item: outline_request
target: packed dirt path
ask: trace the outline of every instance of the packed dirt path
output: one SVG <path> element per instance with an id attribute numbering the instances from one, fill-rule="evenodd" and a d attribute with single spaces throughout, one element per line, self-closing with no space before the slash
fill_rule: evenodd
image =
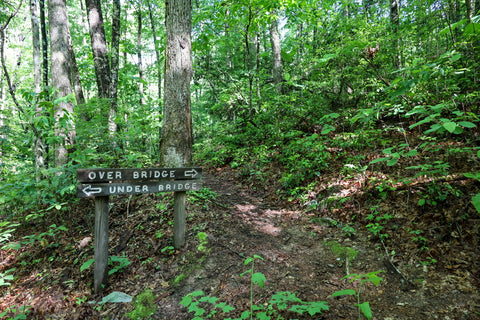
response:
<path id="1" fill-rule="evenodd" d="M 334 292 L 347 289 L 359 290 L 359 283 L 343 279 L 348 274 L 367 274 L 376 271 L 383 280 L 376 286 L 370 282 L 363 284 L 359 302 L 369 302 L 375 320 L 421 320 L 425 319 L 462 320 L 480 319 L 479 270 L 479 221 L 475 218 L 464 219 L 445 227 L 434 227 L 435 215 L 419 214 L 405 209 L 404 200 L 396 192 L 381 203 L 396 216 L 391 230 L 398 230 L 383 241 L 366 230 L 360 217 L 346 229 L 342 218 L 354 214 L 365 216 L 372 206 L 366 199 L 350 197 L 349 202 L 336 202 L 336 209 L 310 208 L 278 199 L 274 184 L 249 182 L 240 183 L 234 170 L 223 168 L 205 174 L 203 191 L 189 194 L 186 246 L 180 250 L 172 250 L 172 195 L 142 195 L 130 197 L 112 197 L 109 219 L 110 233 L 110 255 L 120 257 L 129 262 L 112 274 L 102 296 L 92 293 L 93 268 L 81 269 L 82 264 L 92 258 L 93 200 L 85 198 L 74 205 L 73 212 L 47 216 L 44 222 L 23 225 L 17 239 L 47 230 L 53 223 L 65 226 L 66 231 L 19 250 L 2 250 L 4 269 L 16 268 L 16 281 L 10 286 L 1 287 L 0 312 L 14 307 L 29 306 L 28 319 L 92 319 L 130 319 L 127 314 L 135 307 L 133 303 L 109 303 L 101 305 L 94 304 L 115 290 L 135 297 L 148 289 L 155 297 L 152 319 L 177 320 L 193 319 L 195 315 L 179 304 L 189 293 L 199 290 L 236 308 L 229 315 L 218 312 L 211 319 L 237 318 L 250 307 L 250 279 L 248 274 L 241 276 L 251 265 L 244 265 L 245 259 L 256 255 L 262 258 L 255 261 L 255 272 L 262 272 L 266 279 L 264 288 L 253 287 L 253 304 L 268 307 L 272 295 L 287 291 L 308 302 L 325 301 L 330 309 L 314 316 L 282 311 L 276 319 L 359 319 L 355 296 L 331 297 Z M 437 241 L 428 240 L 429 254 L 438 261 L 428 261 L 412 238 L 408 223 L 414 223 L 423 230 L 431 223 L 430 233 Z M 341 195 L 346 194 L 341 186 L 332 188 Z M 318 193 L 315 200 L 321 202 L 326 193 Z M 341 185 L 355 185 L 342 180 Z M 209 305 L 202 305 L 210 313 Z"/>
<path id="2" fill-rule="evenodd" d="M 263 289 L 256 287 L 254 293 L 254 304 L 266 305 L 273 294 L 280 291 L 288 291 L 294 293 L 304 301 L 326 301 L 330 307 L 329 311 L 313 316 L 284 313 L 285 319 L 358 319 L 358 311 L 355 306 L 356 300 L 353 296 L 331 297 L 333 292 L 344 289 L 358 289 L 358 282 L 351 283 L 343 278 L 348 273 L 364 274 L 376 271 L 382 271 L 379 275 L 383 280 L 377 288 L 372 282 L 364 285 L 361 294 L 361 302 L 368 301 L 373 312 L 373 319 L 479 319 L 480 300 L 474 278 L 469 280 L 441 271 L 432 272 L 433 266 L 414 266 L 408 270 L 408 274 L 400 271 L 392 260 L 386 257 L 388 253 L 379 241 L 371 240 L 368 235 L 357 231 L 353 237 L 347 237 L 332 218 L 319 216 L 318 212 L 283 209 L 267 201 L 263 193 L 238 184 L 231 172 L 218 172 L 206 176 L 204 184 L 218 195 L 212 206 L 205 211 L 204 230 L 208 235 L 209 253 L 203 258 L 196 258 L 202 264 L 195 268 L 173 293 L 160 303 L 155 319 L 193 319 L 193 313 L 188 314 L 178 304 L 182 297 L 195 290 L 201 290 L 235 307 L 238 312 L 227 316 L 239 317 L 240 312 L 249 309 L 250 285 L 248 276 L 240 277 L 241 273 L 249 268 L 243 265 L 244 258 L 259 255 L 265 260 L 255 263 L 255 271 L 262 272 L 267 280 Z M 219 315 L 214 319 L 225 319 L 225 315 Z M 189 244 L 184 251 L 195 249 Z M 347 261 L 346 252 L 352 253 Z M 337 248 L 352 248 L 341 251 Z"/>

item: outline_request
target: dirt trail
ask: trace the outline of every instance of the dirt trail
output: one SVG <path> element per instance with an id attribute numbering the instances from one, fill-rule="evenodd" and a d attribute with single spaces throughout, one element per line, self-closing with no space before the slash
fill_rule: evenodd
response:
<path id="1" fill-rule="evenodd" d="M 247 310 L 249 301 L 249 278 L 238 276 L 248 268 L 242 265 L 244 258 L 256 254 L 265 259 L 255 265 L 256 270 L 265 274 L 267 281 L 263 290 L 256 288 L 254 301 L 258 304 L 266 304 L 273 293 L 281 291 L 295 292 L 303 301 L 327 301 L 331 310 L 313 319 L 354 319 L 358 316 L 354 297 L 330 298 L 331 294 L 338 290 L 350 288 L 357 289 L 358 283 L 351 284 L 341 278 L 347 273 L 366 273 L 380 270 L 385 272 L 379 275 L 385 280 L 377 287 L 368 283 L 362 292 L 362 301 L 369 301 L 374 315 L 374 319 L 477 319 L 474 313 L 479 311 L 480 303 L 476 287 L 456 276 L 447 276 L 431 271 L 429 266 L 415 268 L 416 274 L 399 274 L 385 258 L 385 251 L 378 242 L 369 241 L 367 235 L 357 232 L 355 238 L 349 238 L 327 217 L 319 217 L 318 213 L 309 213 L 278 208 L 266 202 L 263 194 L 240 185 L 228 174 L 207 175 L 204 185 L 218 194 L 213 206 L 206 213 L 205 230 L 208 234 L 210 253 L 203 259 L 196 258 L 202 264 L 187 276 L 184 282 L 159 307 L 158 319 L 188 319 L 192 317 L 179 309 L 178 303 L 183 296 L 195 290 L 201 290 L 230 304 L 240 311 Z M 355 255 L 347 262 L 344 255 L 332 252 L 332 246 L 335 242 L 341 248 L 351 248 Z M 312 319 L 312 317 L 299 318 L 295 319 Z"/>
<path id="2" fill-rule="evenodd" d="M 479 230 L 478 219 L 463 220 L 451 225 L 453 231 L 438 227 L 430 227 L 432 237 L 443 234 L 450 237 L 429 243 L 430 253 L 440 261 L 433 264 L 419 264 L 420 256 L 406 224 L 415 216 L 419 229 L 431 223 L 433 215 L 406 212 L 403 216 L 398 208 L 403 202 L 398 194 L 392 195 L 383 205 L 396 214 L 397 234 L 390 233 L 384 245 L 359 223 L 354 225 L 355 232 L 350 236 L 342 230 L 341 217 L 350 216 L 351 210 L 360 215 L 362 210 L 368 212 L 370 205 L 354 198 L 355 205 L 342 204 L 333 210 L 310 210 L 300 207 L 293 209 L 278 201 L 272 202 L 275 187 L 255 185 L 251 188 L 238 182 L 233 170 L 218 170 L 205 176 L 204 185 L 218 195 L 212 200 L 190 198 L 186 246 L 178 251 L 171 250 L 172 219 L 168 196 L 146 195 L 113 198 L 110 220 L 111 254 L 128 258 L 129 266 L 110 276 L 105 292 L 121 291 L 134 297 L 149 288 L 157 297 L 154 319 L 177 320 L 192 319 L 194 315 L 178 304 L 183 297 L 198 289 L 236 308 L 227 316 L 235 318 L 250 307 L 250 277 L 240 275 L 250 267 L 244 265 L 245 258 L 257 255 L 264 259 L 255 263 L 255 271 L 265 274 L 266 280 L 264 289 L 255 287 L 253 303 L 266 306 L 274 293 L 285 291 L 293 292 L 304 301 L 327 301 L 330 311 L 312 317 L 286 313 L 281 315 L 286 319 L 359 319 L 354 296 L 331 298 L 332 293 L 344 289 L 358 289 L 358 284 L 342 279 L 348 273 L 363 274 L 380 270 L 383 280 L 377 288 L 371 283 L 366 284 L 361 294 L 361 302 L 369 301 L 375 319 L 389 320 L 396 319 L 424 319 L 463 320 L 480 319 L 478 244 Z M 93 201 L 82 200 L 66 222 L 60 215 L 46 221 L 44 226 L 65 224 L 69 231 L 64 236 L 50 239 L 62 242 L 54 249 L 36 246 L 27 256 L 20 257 L 18 251 L 3 251 L 9 262 L 8 268 L 18 267 L 18 280 L 10 287 L 0 288 L 6 292 L 0 307 L 31 305 L 30 319 L 129 319 L 126 315 L 133 307 L 128 303 L 107 304 L 101 307 L 88 302 L 103 298 L 92 294 L 92 269 L 80 271 L 80 265 L 93 256 L 93 247 L 68 247 L 91 236 Z M 30 229 L 22 228 L 18 238 L 40 231 L 36 225 Z M 207 235 L 206 249 L 200 249 L 199 232 Z M 211 319 L 225 319 L 227 315 L 217 314 Z M 54 264 L 48 260 L 52 255 L 56 259 Z M 26 261 L 26 267 L 14 262 Z"/>

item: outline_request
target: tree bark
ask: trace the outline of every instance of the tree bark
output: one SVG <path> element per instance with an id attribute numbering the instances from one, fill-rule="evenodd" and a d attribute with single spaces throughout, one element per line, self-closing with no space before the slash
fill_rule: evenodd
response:
<path id="1" fill-rule="evenodd" d="M 181 167 L 190 165 L 192 158 L 192 131 L 190 85 L 192 77 L 191 38 L 191 0 L 168 0 L 166 3 L 166 34 L 167 38 L 166 55 L 166 67 L 164 81 L 164 121 L 163 125 L 160 150 L 163 164 L 171 166 L 177 166 Z"/>
<path id="2" fill-rule="evenodd" d="M 160 148 L 161 161 L 165 166 L 182 167 L 190 165 L 192 160 L 192 129 L 190 87 L 192 76 L 191 37 L 191 0 L 166 0 L 166 35 L 167 39 L 166 54 L 164 107 L 164 120 Z M 175 192 L 174 227 L 174 247 L 179 248 L 185 245 L 185 206 L 186 192 Z"/>
<path id="3" fill-rule="evenodd" d="M 50 30 L 51 63 L 52 85 L 57 99 L 62 99 L 55 105 L 54 112 L 54 117 L 56 125 L 55 131 L 56 135 L 60 140 L 55 149 L 55 164 L 57 167 L 66 164 L 67 160 L 67 148 L 74 144 L 75 132 L 74 123 L 71 121 L 74 110 L 74 105 L 68 96 L 73 93 L 71 81 L 71 60 L 69 46 L 69 38 L 68 19 L 65 0 L 48 0 L 48 14 Z"/>
<path id="4" fill-rule="evenodd" d="M 48 65 L 49 67 L 48 58 L 48 48 L 47 31 L 45 15 L 45 0 L 39 0 L 40 10 L 40 20 L 41 32 L 42 54 L 42 77 L 43 85 L 46 89 L 49 85 L 49 72 Z"/>
<path id="5" fill-rule="evenodd" d="M 137 15 L 137 51 L 138 49 L 137 56 L 138 61 L 139 83 L 139 93 L 140 97 L 139 101 L 140 105 L 144 105 L 144 79 L 143 72 L 142 49 L 142 14 L 141 5 L 140 3 L 138 8 Z"/>
<path id="6" fill-rule="evenodd" d="M 32 31 L 33 62 L 34 91 L 37 95 L 41 93 L 42 89 L 42 79 L 41 56 L 40 27 L 39 22 L 38 11 L 39 9 L 37 0 L 30 0 L 30 8 Z M 34 136 L 33 150 L 35 159 L 36 177 L 37 182 L 41 180 L 42 175 L 40 173 L 41 169 L 45 167 L 45 149 L 42 137 L 38 134 Z M 45 115 L 40 103 L 37 103 L 35 109 L 36 117 Z"/>
<path id="7" fill-rule="evenodd" d="M 161 99 L 162 87 L 162 68 L 160 51 L 159 44 L 156 33 L 155 23 L 153 15 L 153 9 L 150 0 L 147 0 L 148 5 L 149 9 L 149 15 L 152 31 L 154 43 L 156 59 L 157 74 L 158 72 L 157 79 L 158 79 L 157 84 L 158 100 L 160 104 Z"/>
<path id="8" fill-rule="evenodd" d="M 121 30 L 120 26 L 121 20 L 121 9 L 120 0 L 113 0 L 112 21 L 112 34 L 111 57 L 111 78 L 109 91 L 110 97 L 109 124 L 109 131 L 112 136 L 119 130 L 117 124 L 115 120 L 117 116 L 118 94 L 118 81 L 119 59 L 119 50 Z"/>
<path id="9" fill-rule="evenodd" d="M 393 61 L 394 65 L 398 70 L 401 66 L 401 58 L 399 40 L 398 34 L 399 24 L 399 17 L 400 11 L 399 4 L 399 0 L 390 0 L 390 20 L 392 32 L 393 52 L 394 56 Z"/>
<path id="10" fill-rule="evenodd" d="M 273 80 L 277 94 L 282 92 L 282 86 L 281 84 L 283 80 L 282 71 L 281 47 L 280 42 L 280 37 L 278 29 L 278 20 L 274 19 L 270 25 L 270 38 L 272 53 L 272 74 Z M 276 15 L 276 11 L 272 14 Z"/>
<path id="11" fill-rule="evenodd" d="M 118 71 L 118 57 L 120 30 L 120 4 L 118 0 L 114 0 L 113 7 L 112 36 L 112 49 L 114 52 L 112 58 L 112 65 L 110 66 L 103 19 L 100 0 L 86 0 L 86 7 L 93 55 L 98 93 L 99 97 L 108 100 L 110 106 L 109 110 L 107 127 L 111 138 L 114 139 L 118 128 L 115 120 L 117 112 L 117 93 Z M 114 141 L 113 145 L 115 148 L 116 144 Z"/>
<path id="12" fill-rule="evenodd" d="M 86 0 L 87 14 L 89 25 L 89 29 L 92 47 L 98 92 L 100 98 L 109 98 L 110 82 L 110 69 L 107 46 L 103 19 L 100 1 L 98 0 Z"/>

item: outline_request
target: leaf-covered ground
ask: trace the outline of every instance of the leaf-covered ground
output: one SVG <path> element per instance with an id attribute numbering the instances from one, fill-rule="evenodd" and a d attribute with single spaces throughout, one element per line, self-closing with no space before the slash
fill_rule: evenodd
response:
<path id="1" fill-rule="evenodd" d="M 369 302 L 375 319 L 480 319 L 480 263 L 479 259 L 480 219 L 470 202 L 471 195 L 478 191 L 478 183 L 453 172 L 465 172 L 465 162 L 459 160 L 451 175 L 435 179 L 437 185 L 444 188 L 447 182 L 456 189 L 436 204 L 418 203 L 433 188 L 430 180 L 421 176 L 409 184 L 390 183 L 395 168 L 384 166 L 385 171 L 355 170 L 338 160 L 320 177 L 316 188 L 302 201 L 288 201 L 278 197 L 279 172 L 274 168 L 263 173 L 263 181 L 247 180 L 240 182 L 238 172 L 227 166 L 205 173 L 204 186 L 208 189 L 188 195 L 187 243 L 184 248 L 176 251 L 171 247 L 172 229 L 172 195 L 112 196 L 110 219 L 110 255 L 120 258 L 110 269 L 114 270 L 102 295 L 92 294 L 93 267 L 80 271 L 82 265 L 93 257 L 93 200 L 84 199 L 59 209 L 51 208 L 41 217 L 22 222 L 9 241 L 25 242 L 20 249 L 1 249 L 0 275 L 14 274 L 9 286 L 0 286 L 0 312 L 8 311 L 11 318 L 21 306 L 29 306 L 26 313 L 28 319 L 128 319 L 135 305 L 131 303 L 116 303 L 94 304 L 112 292 L 123 292 L 133 297 L 150 290 L 154 298 L 152 319 L 191 319 L 195 316 L 178 303 L 189 293 L 199 290 L 236 308 L 227 315 L 218 312 L 212 319 L 234 318 L 250 308 L 250 283 L 248 275 L 240 275 L 250 267 L 244 265 L 245 258 L 257 255 L 264 259 L 255 262 L 255 272 L 262 272 L 266 278 L 264 289 L 254 286 L 253 303 L 265 307 L 276 292 L 289 291 L 304 301 L 327 301 L 330 310 L 314 316 L 280 313 L 286 319 L 358 319 L 357 301 L 353 296 L 331 297 L 334 292 L 346 289 L 359 290 L 358 282 L 351 283 L 342 277 L 350 273 L 363 274 L 378 271 L 383 281 L 377 286 L 367 282 L 363 287 L 360 300 Z M 363 162 L 367 163 L 379 155 L 365 155 Z"/>

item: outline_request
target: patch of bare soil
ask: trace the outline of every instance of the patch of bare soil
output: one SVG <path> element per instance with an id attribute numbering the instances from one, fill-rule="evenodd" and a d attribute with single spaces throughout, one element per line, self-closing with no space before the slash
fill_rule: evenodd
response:
<path id="1" fill-rule="evenodd" d="M 363 274 L 376 271 L 383 280 L 378 287 L 371 283 L 363 285 L 360 302 L 369 301 L 375 319 L 480 319 L 478 243 L 480 222 L 470 215 L 462 220 L 457 219 L 446 227 L 435 222 L 437 215 L 422 217 L 410 206 L 406 206 L 408 194 L 397 194 L 397 198 L 389 197 L 385 203 L 392 215 L 389 237 L 381 240 L 355 221 L 347 225 L 344 217 L 355 212 L 359 220 L 370 212 L 369 199 L 366 195 L 352 195 L 346 203 L 340 203 L 332 210 L 321 204 L 313 210 L 300 206 L 286 206 L 280 202 L 272 202 L 275 184 L 265 187 L 238 183 L 232 170 L 219 170 L 205 175 L 204 186 L 217 193 L 216 199 L 190 199 L 186 247 L 181 250 L 171 251 L 171 205 L 158 206 L 160 196 L 147 195 L 114 199 L 110 216 L 110 255 L 127 256 L 131 264 L 110 276 L 109 283 L 101 297 L 92 294 L 93 272 L 89 269 L 79 272 L 80 265 L 94 255 L 87 237 L 91 236 L 93 204 L 88 200 L 79 202 L 79 208 L 57 223 L 69 223 L 67 235 L 55 239 L 58 246 L 50 247 L 39 243 L 36 251 L 31 248 L 21 249 L 34 255 L 25 258 L 19 251 L 4 250 L 1 272 L 13 267 L 18 268 L 17 281 L 10 287 L 0 287 L 0 312 L 11 306 L 31 305 L 28 319 L 130 319 L 125 315 L 134 307 L 129 303 L 97 305 L 91 303 L 116 290 L 134 296 L 150 288 L 155 295 L 157 311 L 151 319 L 192 319 L 194 315 L 178 304 L 182 298 L 193 291 L 201 290 L 236 308 L 227 317 L 237 317 L 250 306 L 250 281 L 248 276 L 239 276 L 250 267 L 244 265 L 244 258 L 259 255 L 265 260 L 256 262 L 255 271 L 263 273 L 267 280 L 263 289 L 254 287 L 254 304 L 265 305 L 275 292 L 286 291 L 293 292 L 304 301 L 326 301 L 331 309 L 314 317 L 283 312 L 284 319 L 358 319 L 357 300 L 352 296 L 331 298 L 332 293 L 344 289 L 359 289 L 358 283 L 342 279 L 347 273 Z M 340 185 L 317 194 L 314 200 L 320 203 L 332 194 L 349 193 L 348 187 Z M 207 233 L 206 250 L 199 249 L 198 232 Z M 412 241 L 416 229 L 428 231 L 421 234 L 428 242 Z M 25 226 L 24 233 L 29 235 L 37 226 Z M 217 313 L 212 319 L 225 319 L 226 315 Z M 22 266 L 20 261 L 27 261 L 27 266 Z M 408 207 L 411 215 L 404 214 Z"/>

